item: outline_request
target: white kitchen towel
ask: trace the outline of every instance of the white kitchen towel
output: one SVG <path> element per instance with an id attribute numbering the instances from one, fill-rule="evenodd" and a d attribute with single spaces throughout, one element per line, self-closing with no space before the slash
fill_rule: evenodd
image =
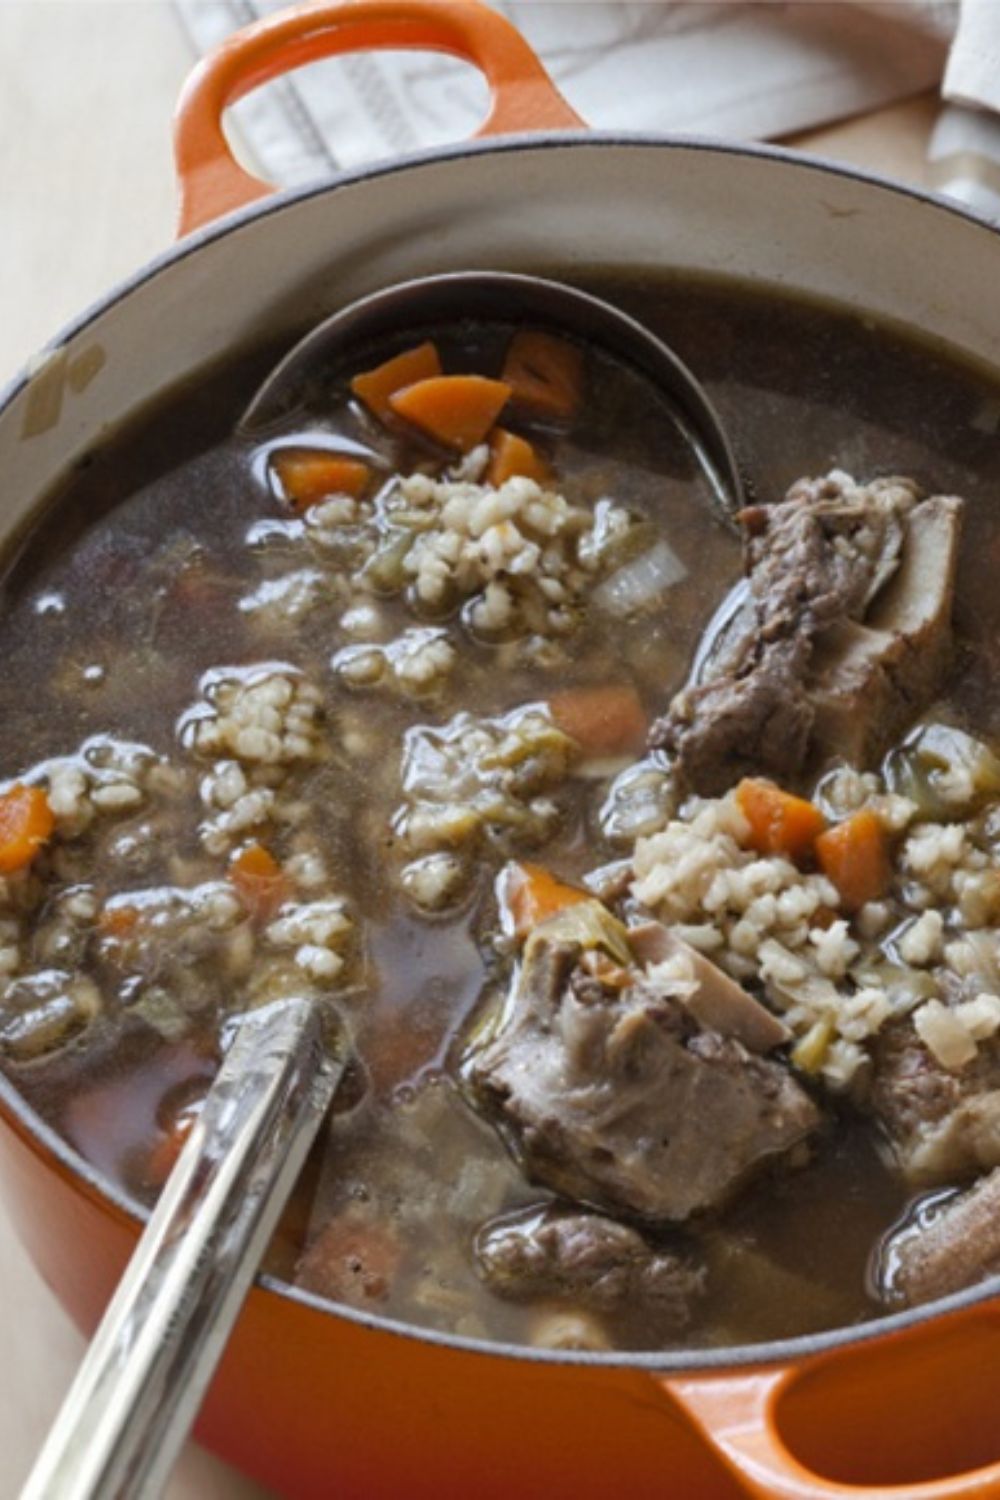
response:
<path id="1" fill-rule="evenodd" d="M 944 96 L 955 103 L 1000 113 L 1000 0 L 961 0 L 956 33 L 949 55 L 943 88 Z"/>
<path id="2" fill-rule="evenodd" d="M 858 113 L 939 83 L 958 21 L 958 0 L 874 0 L 729 3 L 725 0 L 664 0 L 660 3 L 581 3 L 577 0 L 494 0 L 535 47 L 566 97 L 595 128 L 658 129 L 765 139 Z M 475 71 L 448 58 L 426 53 L 368 53 L 320 63 L 253 94 L 234 110 L 241 140 L 263 177 L 287 185 L 307 181 L 340 165 L 348 167 L 471 135 L 484 110 L 485 88 Z M 176 0 L 197 47 L 204 51 L 239 26 L 281 8 L 278 0 Z M 1000 0 L 979 0 L 997 11 Z"/>
<path id="3" fill-rule="evenodd" d="M 594 128 L 667 130 L 766 140 L 841 119 L 940 85 L 945 98 L 980 111 L 998 111 L 997 120 L 955 109 L 946 113 L 930 147 L 936 185 L 975 202 L 983 210 L 1000 212 L 1000 0 L 646 0 L 491 0 L 528 38 L 569 101 Z M 290 186 L 348 167 L 464 138 L 473 132 L 486 107 L 485 86 L 476 71 L 447 57 L 424 53 L 366 53 L 322 62 L 254 92 L 232 111 L 241 150 L 261 177 Z M 235 29 L 281 8 L 281 0 L 175 0 L 196 47 L 205 51 Z"/>

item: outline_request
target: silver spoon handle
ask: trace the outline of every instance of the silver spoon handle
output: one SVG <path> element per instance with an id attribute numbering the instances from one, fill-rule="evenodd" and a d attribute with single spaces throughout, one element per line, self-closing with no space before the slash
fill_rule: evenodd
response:
<path id="1" fill-rule="evenodd" d="M 324 1047 L 321 1015 L 314 1002 L 292 998 L 252 1012 L 240 1022 L 229 1051 L 22 1492 L 21 1500 L 114 1500 L 158 1495 L 192 1422 L 279 1215 L 330 1102 L 344 1067 Z"/>

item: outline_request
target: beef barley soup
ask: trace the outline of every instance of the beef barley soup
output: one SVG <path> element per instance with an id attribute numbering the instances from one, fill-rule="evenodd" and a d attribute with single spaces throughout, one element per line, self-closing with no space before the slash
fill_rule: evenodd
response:
<path id="1" fill-rule="evenodd" d="M 266 359 L 216 372 L 95 449 L 62 485 L 4 573 L 0 815 L 0 1060 L 17 1087 L 67 1141 L 139 1203 L 153 1202 L 200 1107 L 236 1012 L 296 992 L 336 1006 L 355 1046 L 349 1075 L 269 1253 L 270 1270 L 333 1301 L 447 1332 L 553 1348 L 656 1349 L 736 1344 L 848 1324 L 964 1286 L 1000 1267 L 1000 789 L 1000 714 L 995 703 L 994 498 L 1000 478 L 1000 391 L 934 350 L 833 310 L 707 283 L 624 283 L 603 274 L 589 284 L 645 319 L 704 378 L 734 437 L 751 495 L 736 536 L 715 519 L 709 490 L 660 397 L 632 372 L 540 329 L 473 325 L 419 331 L 351 357 L 283 428 L 251 441 L 231 434 Z"/>

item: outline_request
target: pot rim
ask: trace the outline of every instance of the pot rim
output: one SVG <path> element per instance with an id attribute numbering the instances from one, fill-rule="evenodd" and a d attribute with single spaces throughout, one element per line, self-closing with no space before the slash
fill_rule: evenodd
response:
<path id="1" fill-rule="evenodd" d="M 542 151 L 570 146 L 579 149 L 628 146 L 750 157 L 860 182 L 949 214 L 1000 239 L 1000 223 L 944 195 L 871 171 L 792 148 L 706 136 L 632 131 L 561 130 L 512 135 L 430 148 L 395 159 L 360 166 L 308 184 L 277 191 L 191 233 L 116 284 L 53 335 L 12 379 L 0 386 L 0 418 L 32 378 L 41 360 L 80 334 L 96 320 L 161 273 L 219 239 L 243 231 L 262 218 L 321 195 L 422 167 L 486 154 Z M 545 1350 L 441 1332 L 337 1304 L 263 1271 L 255 1278 L 255 1288 L 297 1303 L 319 1313 L 399 1337 L 482 1356 L 579 1367 L 640 1370 L 656 1374 L 714 1372 L 790 1363 L 901 1332 L 993 1299 L 1000 1290 L 1000 1275 L 938 1301 L 840 1328 L 778 1340 L 723 1348 L 601 1352 Z M 11 1077 L 0 1072 L 0 1119 L 46 1160 L 45 1165 L 59 1169 L 104 1208 L 111 1207 L 135 1229 L 144 1225 L 149 1214 L 72 1148 L 19 1093 Z"/>
<path id="2" fill-rule="evenodd" d="M 701 152 L 725 156 L 744 156 L 860 182 L 943 212 L 996 236 L 1000 236 L 1000 219 L 995 220 L 943 194 L 894 179 L 881 173 L 793 148 L 758 142 L 734 141 L 708 135 L 630 131 L 566 130 L 513 134 L 497 138 L 476 139 L 415 151 L 403 157 L 365 164 L 310 183 L 274 191 L 186 235 L 98 297 L 42 344 L 14 376 L 0 384 L 0 417 L 34 375 L 41 360 L 83 332 L 95 320 L 172 265 L 177 264 L 213 242 L 245 229 L 259 219 L 327 193 L 418 168 L 475 156 L 567 148 L 586 149 L 618 146 Z"/>

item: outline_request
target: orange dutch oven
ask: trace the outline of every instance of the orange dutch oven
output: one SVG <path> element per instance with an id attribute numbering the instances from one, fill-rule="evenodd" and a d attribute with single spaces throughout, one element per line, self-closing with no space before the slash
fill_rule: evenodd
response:
<path id="1" fill-rule="evenodd" d="M 470 0 L 349 0 L 299 6 L 238 33 L 196 69 L 180 101 L 175 142 L 182 201 L 179 244 L 68 327 L 0 399 L 0 470 L 6 477 L 0 541 L 21 532 L 52 482 L 107 429 L 228 353 L 295 333 L 345 301 L 394 280 L 441 270 L 483 267 L 572 275 L 588 266 L 706 273 L 781 288 L 917 328 L 961 356 L 1000 371 L 1000 299 L 982 291 L 1000 285 L 1000 232 L 938 198 L 794 153 L 690 138 L 588 133 L 517 32 L 498 14 Z M 759 1496 L 775 1500 L 954 1500 L 1000 1496 L 1000 1427 L 995 1372 L 1000 1345 L 1000 1305 L 989 1285 L 932 1306 L 841 1331 L 766 1346 L 657 1355 L 542 1353 L 426 1333 L 335 1306 L 262 1276 L 247 1303 L 196 1427 L 201 1442 L 285 1496 L 488 1500 Z M 476 141 L 353 172 L 298 191 L 275 193 L 234 161 L 221 124 L 226 107 L 274 75 L 332 53 L 387 47 L 435 49 L 468 61 L 484 72 L 493 102 Z M 83 1331 L 93 1330 L 140 1232 L 140 1212 L 58 1139 L 4 1080 L 0 1085 L 0 1163 L 8 1209 L 43 1276 Z"/>

